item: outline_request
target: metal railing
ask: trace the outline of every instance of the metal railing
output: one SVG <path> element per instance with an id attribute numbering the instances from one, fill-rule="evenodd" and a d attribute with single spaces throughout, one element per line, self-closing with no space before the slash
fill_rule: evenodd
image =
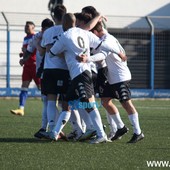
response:
<path id="1" fill-rule="evenodd" d="M 167 46 L 170 46 L 170 23 L 170 17 L 156 16 L 152 16 L 142 17 L 138 16 L 134 17 L 128 16 L 107 16 L 108 20 L 106 24 L 109 32 L 115 36 L 118 39 L 125 49 L 128 56 L 128 64 L 130 69 L 132 73 L 132 80 L 131 84 L 132 90 L 132 96 L 137 97 L 170 97 L 170 73 L 169 69 L 170 65 L 170 48 Z M 22 44 L 23 37 L 25 36 L 24 29 L 25 22 L 28 20 L 31 20 L 35 23 L 37 32 L 40 28 L 40 25 L 42 20 L 46 18 L 50 18 L 50 14 L 42 14 L 10 13 L 5 13 L 1 12 L 0 15 L 0 83 L 0 96 L 18 96 L 21 83 L 21 77 L 22 67 L 18 64 L 19 59 L 18 55 L 20 51 Z M 34 83 L 30 87 L 29 95 L 33 96 L 38 95 L 41 93 L 34 87 Z"/>

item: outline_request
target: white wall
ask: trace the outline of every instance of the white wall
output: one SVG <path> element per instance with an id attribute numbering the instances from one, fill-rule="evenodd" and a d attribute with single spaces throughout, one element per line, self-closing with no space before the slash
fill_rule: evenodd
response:
<path id="1" fill-rule="evenodd" d="M 170 0 L 82 0 L 84 1 L 80 0 L 64 0 L 65 4 L 68 8 L 68 10 L 73 11 L 75 12 L 80 10 L 83 7 L 89 5 L 95 6 L 98 11 L 105 15 L 127 16 L 145 16 L 153 12 L 170 3 Z M 166 9 L 165 13 L 169 13 L 170 15 L 170 9 Z M 74 2 L 74 4 L 72 3 L 70 2 Z"/>
<path id="2" fill-rule="evenodd" d="M 170 0 L 64 0 L 64 3 L 68 10 L 68 12 L 76 12 L 80 11 L 82 7 L 89 5 L 91 5 L 95 6 L 98 11 L 105 15 L 109 15 L 132 16 L 145 16 L 150 14 L 157 15 L 170 15 L 170 8 L 166 8 L 166 6 L 170 5 Z M 0 0 L 0 11 L 9 12 L 22 12 L 41 13 L 49 13 L 47 6 L 49 1 L 50 0 Z M 164 9 L 162 10 L 159 13 L 159 9 Z"/>

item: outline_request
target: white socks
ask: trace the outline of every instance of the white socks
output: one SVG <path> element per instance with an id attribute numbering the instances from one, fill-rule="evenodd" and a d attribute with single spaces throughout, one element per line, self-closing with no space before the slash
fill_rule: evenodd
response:
<path id="1" fill-rule="evenodd" d="M 46 131 L 48 122 L 47 117 L 47 97 L 44 95 L 43 95 L 41 96 L 43 105 L 42 112 L 42 124 L 41 128 L 45 129 Z"/>
<path id="2" fill-rule="evenodd" d="M 77 134 L 82 134 L 82 126 L 80 116 L 78 110 L 71 110 L 71 114 L 70 118 L 69 122 L 70 120 L 73 130 L 73 131 L 77 131 Z"/>
<path id="3" fill-rule="evenodd" d="M 48 101 L 47 108 L 47 115 L 49 126 L 49 131 L 52 131 L 56 123 L 57 119 L 59 115 L 58 109 L 56 107 L 56 101 Z"/>
<path id="4" fill-rule="evenodd" d="M 53 130 L 53 131 L 55 134 L 59 134 L 62 130 L 70 118 L 71 114 L 71 112 L 67 111 L 63 111 L 61 112 L 56 125 Z"/>
<path id="5" fill-rule="evenodd" d="M 141 134 L 141 131 L 139 123 L 138 113 L 136 113 L 128 115 L 130 121 L 133 127 L 134 133 L 138 135 Z"/>
<path id="6" fill-rule="evenodd" d="M 115 113 L 117 114 L 110 115 L 114 120 L 117 126 L 117 129 L 120 129 L 124 127 L 124 125 L 123 121 L 122 121 L 119 113 Z"/>
<path id="7" fill-rule="evenodd" d="M 97 132 L 97 136 L 100 138 L 101 137 L 105 137 L 105 135 L 106 135 L 104 131 L 102 122 L 100 114 L 97 108 L 96 108 L 89 113 L 92 121 L 93 123 L 94 128 Z"/>
<path id="8" fill-rule="evenodd" d="M 112 115 L 110 115 L 107 111 L 106 115 L 109 126 L 111 134 L 112 133 L 116 133 L 117 129 L 117 126 L 113 118 L 112 119 Z"/>
<path id="9" fill-rule="evenodd" d="M 86 126 L 86 130 L 89 129 L 94 129 L 93 123 L 89 114 L 85 109 L 78 109 L 80 116 L 80 117 L 82 120 L 83 123 L 83 120 Z"/>

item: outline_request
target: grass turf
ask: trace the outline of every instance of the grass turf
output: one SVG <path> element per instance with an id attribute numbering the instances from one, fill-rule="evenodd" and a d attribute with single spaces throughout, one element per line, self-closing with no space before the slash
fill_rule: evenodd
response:
<path id="1" fill-rule="evenodd" d="M 14 99 L 0 99 L 0 170 L 11 170 L 9 169 L 17 170 L 23 169 L 36 170 L 42 169 L 47 170 L 71 170 L 93 170 L 119 170 L 154 169 L 154 168 L 148 168 L 146 161 L 151 161 L 155 160 L 160 161 L 170 161 L 170 100 L 135 100 L 133 101 L 139 113 L 141 128 L 145 135 L 145 139 L 135 144 L 129 144 L 125 143 L 131 138 L 133 132 L 126 113 L 125 112 L 117 101 L 113 101 L 118 107 L 120 111 L 122 119 L 130 130 L 122 139 L 111 143 L 92 145 L 87 142 L 66 142 L 60 141 L 56 142 L 42 141 L 34 139 L 33 135 L 41 127 L 41 114 L 42 104 L 40 99 L 28 99 L 25 108 L 25 116 L 21 117 L 10 114 L 9 110 L 17 108 L 18 100 Z M 106 131 L 109 132 L 104 109 L 100 108 L 103 123 L 107 125 Z M 64 129 L 64 132 L 69 133 L 71 130 L 69 122 Z M 160 170 L 162 168 L 155 168 Z"/>

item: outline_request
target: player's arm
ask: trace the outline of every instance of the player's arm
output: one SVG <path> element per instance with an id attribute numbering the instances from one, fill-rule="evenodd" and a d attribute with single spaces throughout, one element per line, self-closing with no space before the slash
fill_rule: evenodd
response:
<path id="1" fill-rule="evenodd" d="M 118 55 L 123 61 L 127 61 L 127 57 L 124 53 L 120 52 Z"/>
<path id="2" fill-rule="evenodd" d="M 105 59 L 106 59 L 107 55 L 103 50 L 102 52 L 100 52 L 96 54 L 88 56 L 86 54 L 82 54 L 82 55 L 76 57 L 76 59 L 80 62 L 86 63 L 87 62 L 94 62 L 101 61 Z"/>
<path id="3" fill-rule="evenodd" d="M 21 66 L 23 66 L 31 56 L 34 52 L 36 49 L 35 42 L 34 44 L 35 40 L 35 37 L 33 37 L 29 42 L 27 47 L 24 53 L 23 52 L 23 56 L 22 60 L 21 58 L 19 62 Z"/>
<path id="4" fill-rule="evenodd" d="M 59 39 L 57 40 L 56 40 L 55 44 L 50 48 L 49 52 L 49 56 L 52 57 L 56 57 L 54 56 L 61 57 L 63 52 L 64 52 L 65 48 L 64 43 L 61 43 L 63 42 Z"/>
<path id="5" fill-rule="evenodd" d="M 103 51 L 110 52 L 117 54 L 124 62 L 125 60 L 126 62 L 127 58 L 126 54 L 120 51 L 120 49 L 114 48 L 116 47 L 112 44 L 108 44 L 107 42 L 103 41 L 100 46 L 100 47 Z"/>
<path id="6" fill-rule="evenodd" d="M 30 53 L 27 49 L 26 52 L 24 54 L 22 60 L 21 58 L 19 62 L 21 66 L 23 66 L 27 60 L 31 57 L 32 53 L 31 51 Z"/>
<path id="7" fill-rule="evenodd" d="M 102 21 L 103 17 L 106 21 L 106 18 L 102 16 L 100 14 L 98 15 L 86 24 L 84 26 L 80 27 L 85 30 L 92 30 L 90 29 L 94 28 L 94 26 L 98 23 L 96 22 Z"/>
<path id="8" fill-rule="evenodd" d="M 119 43 L 114 45 L 114 43 L 110 42 L 108 44 L 108 41 L 101 41 L 96 35 L 91 32 L 87 32 L 89 33 L 87 34 L 89 37 L 90 43 L 90 47 L 94 48 L 96 50 L 100 49 L 101 50 L 106 52 L 107 53 L 111 52 L 116 54 L 124 61 L 128 60 L 127 59 L 127 57 L 123 49 L 124 48 L 122 48 Z M 120 47 L 119 48 L 114 47 L 118 45 L 119 47 L 120 45 Z M 121 50 L 120 48 L 121 47 Z"/>
<path id="9" fill-rule="evenodd" d="M 36 48 L 39 52 L 40 56 L 44 56 L 46 51 L 46 48 L 42 46 L 41 45 L 42 38 L 41 37 L 37 37 L 36 40 Z"/>

